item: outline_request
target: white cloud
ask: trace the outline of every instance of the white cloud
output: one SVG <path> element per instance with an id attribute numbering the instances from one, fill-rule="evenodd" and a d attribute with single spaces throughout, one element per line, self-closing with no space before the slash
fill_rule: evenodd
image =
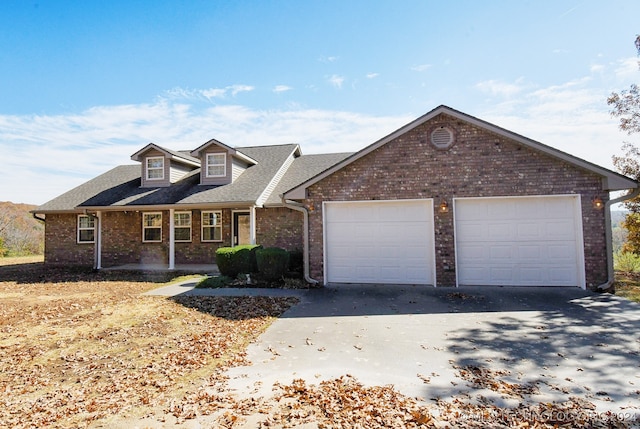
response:
<path id="1" fill-rule="evenodd" d="M 323 63 L 332 63 L 338 61 L 339 57 L 337 56 L 322 56 L 317 60 Z"/>
<path id="2" fill-rule="evenodd" d="M 420 64 L 422 65 L 418 65 L 411 67 L 411 70 L 419 72 L 422 72 L 427 70 L 431 68 L 433 66 L 430 64 Z"/>
<path id="3" fill-rule="evenodd" d="M 236 96 L 238 93 L 243 92 L 249 92 L 254 90 L 255 89 L 253 86 L 245 85 L 233 85 L 229 87 L 227 87 L 230 91 L 232 95 L 232 96 Z"/>
<path id="4" fill-rule="evenodd" d="M 280 93 L 289 91 L 293 89 L 292 87 L 285 85 L 277 85 L 273 88 L 273 92 L 276 93 Z"/>
<path id="5" fill-rule="evenodd" d="M 162 99 L 177 100 L 187 100 L 192 101 L 205 99 L 210 101 L 215 98 L 222 99 L 226 97 L 230 94 L 234 97 L 239 93 L 252 91 L 256 88 L 250 85 L 236 84 L 221 88 L 193 89 L 176 87 L 166 91 L 164 93 L 160 98 Z"/>
<path id="6" fill-rule="evenodd" d="M 617 120 L 611 117 L 606 103 L 607 91 L 601 87 L 592 85 L 594 78 L 587 76 L 582 78 L 556 85 L 521 90 L 516 97 L 512 97 L 506 92 L 502 94 L 497 90 L 496 94 L 505 96 L 504 102 L 493 102 L 491 107 L 480 113 L 481 118 L 497 125 L 607 168 L 613 168 L 611 156 L 619 153 L 622 142 L 629 139 L 617 128 Z"/>
<path id="7" fill-rule="evenodd" d="M 379 73 L 368 73 L 367 75 L 366 73 L 366 78 L 371 79 L 373 79 L 379 76 Z"/>
<path id="8" fill-rule="evenodd" d="M 231 146 L 239 146 L 299 143 L 304 153 L 319 153 L 357 151 L 415 118 L 406 116 L 378 117 L 347 112 L 292 108 L 288 110 L 258 110 L 239 105 L 222 105 L 203 108 L 201 104 L 187 104 L 160 98 L 156 103 L 135 105 L 98 106 L 76 114 L 48 116 L 29 115 L 19 116 L 0 115 L 0 150 L 3 154 L 3 178 L 0 190 L 0 200 L 41 204 L 118 165 L 132 163 L 130 156 L 150 142 L 175 150 L 193 149 L 210 139 L 215 138 Z M 11 183 L 7 178 L 21 178 Z"/>
<path id="9" fill-rule="evenodd" d="M 638 76 L 640 72 L 640 60 L 636 57 L 630 57 L 625 59 L 618 62 L 615 66 L 615 74 L 618 79 L 626 80 L 633 79 L 638 80 Z"/>
<path id="10" fill-rule="evenodd" d="M 336 88 L 341 89 L 342 85 L 345 80 L 346 79 L 342 76 L 334 74 L 335 75 L 331 75 L 328 79 L 329 83 Z"/>
<path id="11" fill-rule="evenodd" d="M 215 98 L 220 98 L 224 97 L 227 91 L 227 89 L 223 88 L 209 88 L 211 89 L 206 89 L 201 91 L 201 93 L 204 97 L 208 99 Z"/>
<path id="12" fill-rule="evenodd" d="M 515 83 L 511 83 L 503 82 L 496 80 L 489 80 L 480 82 L 476 84 L 476 88 L 482 92 L 488 94 L 492 96 L 511 97 L 517 94 L 523 90 L 522 79 L 518 79 Z"/>

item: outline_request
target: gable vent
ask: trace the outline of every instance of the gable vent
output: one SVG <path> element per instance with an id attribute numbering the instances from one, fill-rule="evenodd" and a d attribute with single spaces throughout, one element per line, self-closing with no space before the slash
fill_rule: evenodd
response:
<path id="1" fill-rule="evenodd" d="M 442 126 L 435 129 L 431 134 L 431 142 L 436 148 L 441 149 L 445 149 L 450 147 L 454 142 L 454 134 L 452 130 L 446 127 Z"/>

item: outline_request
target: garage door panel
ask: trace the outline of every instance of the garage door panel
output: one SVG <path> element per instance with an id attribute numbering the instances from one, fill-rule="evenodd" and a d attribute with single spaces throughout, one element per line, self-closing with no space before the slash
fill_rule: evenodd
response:
<path id="1" fill-rule="evenodd" d="M 324 211 L 325 215 L 325 256 L 326 278 L 328 282 L 341 283 L 377 283 L 434 284 L 433 205 L 431 200 L 390 201 L 378 201 L 338 203 L 326 203 Z"/>
<path id="2" fill-rule="evenodd" d="M 499 285 L 584 286 L 581 234 L 581 211 L 579 201 L 576 197 L 565 196 L 559 197 L 517 197 L 469 199 L 455 200 L 454 211 L 457 275 L 459 285 Z"/>

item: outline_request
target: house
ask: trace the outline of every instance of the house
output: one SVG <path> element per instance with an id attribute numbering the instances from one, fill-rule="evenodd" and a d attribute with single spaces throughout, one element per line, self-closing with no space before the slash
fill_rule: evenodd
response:
<path id="1" fill-rule="evenodd" d="M 213 139 L 191 152 L 175 152 L 150 143 L 131 157 L 139 165 L 120 166 L 39 207 L 34 212 L 46 215 L 46 263 L 92 263 L 98 267 L 130 263 L 165 263 L 171 268 L 177 263 L 213 262 L 216 247 L 248 243 L 304 250 L 306 280 L 323 283 L 384 283 L 444 286 L 459 285 L 570 286 L 595 289 L 608 287 L 613 280 L 609 206 L 640 193 L 637 181 L 445 106 L 440 106 L 354 154 L 302 155 L 298 145 L 233 148 Z M 609 199 L 611 191 L 628 191 L 624 197 Z"/>

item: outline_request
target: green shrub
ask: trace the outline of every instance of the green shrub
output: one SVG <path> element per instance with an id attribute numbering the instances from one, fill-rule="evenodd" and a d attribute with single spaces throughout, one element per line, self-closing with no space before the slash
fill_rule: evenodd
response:
<path id="1" fill-rule="evenodd" d="M 267 281 L 274 281 L 283 278 L 288 271 L 289 263 L 289 252 L 283 249 L 274 247 L 270 248 L 260 249 L 256 251 L 256 256 L 259 274 Z"/>
<path id="2" fill-rule="evenodd" d="M 256 250 L 262 248 L 262 246 L 256 245 L 240 245 L 242 246 L 228 247 L 222 247 L 216 250 L 216 263 L 221 274 L 228 277 L 235 278 L 240 274 L 252 273 L 257 271 Z"/>
<path id="3" fill-rule="evenodd" d="M 627 272 L 640 272 L 640 255 L 630 252 L 624 252 L 620 250 L 614 253 L 614 268 L 616 271 Z"/>
<path id="4" fill-rule="evenodd" d="M 220 276 L 206 277 L 197 283 L 195 287 L 198 288 L 221 288 L 226 286 L 230 284 L 233 280 L 232 278 L 222 275 Z"/>
<path id="5" fill-rule="evenodd" d="M 289 271 L 296 273 L 303 273 L 303 264 L 304 264 L 302 251 L 299 250 L 289 251 Z"/>

